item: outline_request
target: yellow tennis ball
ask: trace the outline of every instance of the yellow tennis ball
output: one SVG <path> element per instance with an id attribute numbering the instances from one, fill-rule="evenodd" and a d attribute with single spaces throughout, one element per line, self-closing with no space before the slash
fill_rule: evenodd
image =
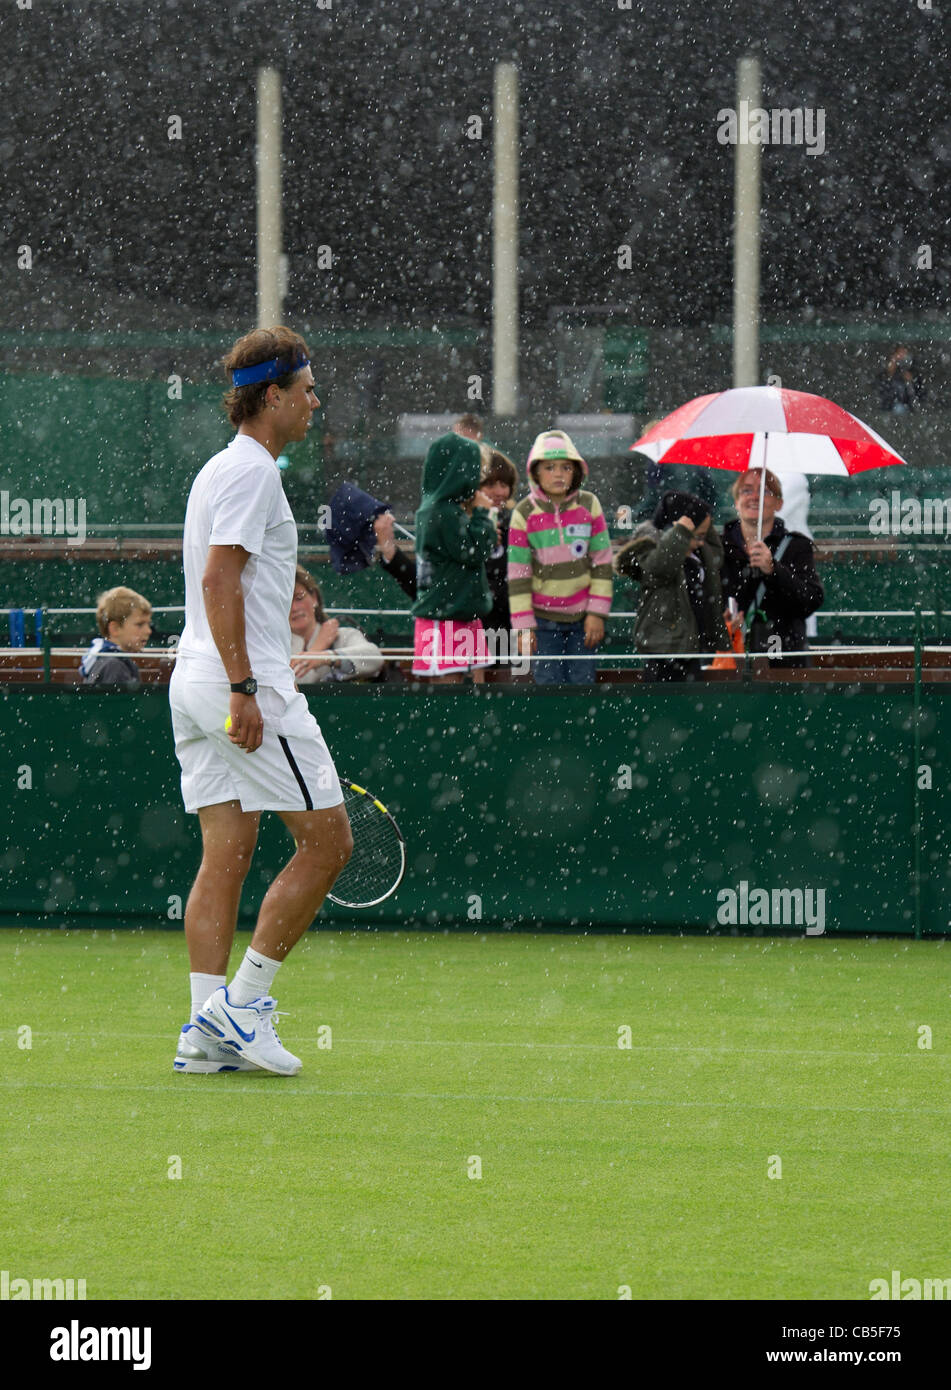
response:
<path id="1" fill-rule="evenodd" d="M 232 725 L 232 720 L 230 714 L 226 719 L 224 727 L 225 732 L 230 732 Z"/>

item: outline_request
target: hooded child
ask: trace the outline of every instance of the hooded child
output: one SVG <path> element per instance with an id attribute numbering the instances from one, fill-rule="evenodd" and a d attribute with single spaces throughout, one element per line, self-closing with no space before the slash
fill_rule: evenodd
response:
<path id="1" fill-rule="evenodd" d="M 578 659 L 597 648 L 604 638 L 605 618 L 610 614 L 613 586 L 611 543 L 601 504 L 595 494 L 582 487 L 588 476 L 588 467 L 566 432 L 555 430 L 541 433 L 534 442 L 527 464 L 529 495 L 513 509 L 509 529 L 508 562 L 509 599 L 512 629 L 530 631 L 532 645 L 539 657 L 561 658 L 533 663 L 533 675 L 537 684 L 587 684 L 595 681 L 596 661 Z"/>
<path id="2" fill-rule="evenodd" d="M 417 596 L 411 610 L 415 619 L 413 675 L 424 678 L 459 681 L 471 673 L 476 680 L 484 679 L 484 668 L 492 664 L 481 619 L 493 608 L 485 566 L 498 539 L 490 513 L 491 499 L 479 490 L 482 460 L 479 445 L 452 432 L 437 439 L 429 449 L 424 463 L 421 504 L 416 516 Z"/>

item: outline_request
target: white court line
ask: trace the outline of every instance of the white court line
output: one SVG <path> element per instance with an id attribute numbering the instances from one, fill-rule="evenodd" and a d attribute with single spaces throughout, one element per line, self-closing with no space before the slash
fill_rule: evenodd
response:
<path id="1" fill-rule="evenodd" d="M 615 1041 L 604 1043 L 557 1043 L 459 1039 L 441 1040 L 375 1039 L 336 1037 L 333 1048 L 343 1046 L 476 1047 L 548 1050 L 659 1053 L 704 1053 L 743 1056 L 750 1055 L 783 1058 L 806 1057 L 831 1057 L 919 1061 L 921 1053 L 917 1048 L 899 1052 L 887 1052 L 864 1049 L 770 1049 L 723 1045 L 714 1046 L 698 1044 L 635 1044 L 620 1049 Z M 82 1034 L 74 1032 L 43 1030 L 36 1034 L 41 1038 L 67 1038 L 78 1043 L 95 1038 L 175 1040 L 171 1032 L 107 1032 L 98 1030 L 93 1034 Z M 319 1037 L 297 1038 L 297 1046 L 310 1045 L 321 1051 L 330 1050 L 321 1047 Z M 951 1057 L 933 1055 L 930 1063 L 951 1062 Z M 16 1036 L 13 1030 L 0 1030 L 0 1041 Z"/>
<path id="2" fill-rule="evenodd" d="M 648 1107 L 667 1109 L 727 1109 L 756 1111 L 791 1110 L 814 1113 L 887 1115 L 891 1118 L 922 1115 L 933 1115 L 951 1118 L 951 1108 L 940 1109 L 912 1104 L 904 1111 L 896 1109 L 894 1104 L 871 1106 L 810 1105 L 799 1101 L 779 1102 L 739 1102 L 732 1100 L 681 1101 L 662 1097 L 656 1099 L 482 1094 L 430 1093 L 347 1090 L 335 1090 L 305 1086 L 294 1081 L 293 1094 L 376 1101 L 464 1102 L 471 1104 L 497 1103 Z M 114 1090 L 129 1090 L 137 1093 L 180 1092 L 189 1086 L 186 1082 L 146 1085 L 133 1082 L 40 1082 L 0 1080 L 0 1086 L 9 1089 L 40 1089 L 101 1091 Z M 234 1080 L 217 1083 L 243 1095 L 253 1094 L 246 1084 L 239 1089 L 238 1084 Z M 208 1097 L 204 1085 L 201 1091 L 202 1102 L 206 1104 Z M 242 1073 L 228 1073 L 232 1077 Z"/>

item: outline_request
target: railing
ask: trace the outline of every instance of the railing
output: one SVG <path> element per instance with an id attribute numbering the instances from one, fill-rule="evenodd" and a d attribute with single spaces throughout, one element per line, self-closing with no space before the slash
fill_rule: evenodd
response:
<path id="1" fill-rule="evenodd" d="M 572 661 L 594 661 L 607 680 L 609 671 L 636 671 L 647 662 L 700 663 L 703 679 L 755 678 L 765 673 L 801 679 L 796 669 L 784 665 L 791 660 L 808 660 L 813 664 L 817 679 L 830 670 L 856 671 L 856 659 L 879 658 L 868 663 L 867 670 L 911 670 L 912 663 L 901 662 L 901 658 L 912 657 L 916 690 L 922 679 L 924 662 L 931 673 L 939 669 L 951 668 L 951 646 L 925 644 L 923 619 L 942 615 L 939 610 L 916 607 L 905 610 L 836 610 L 816 615 L 825 620 L 856 620 L 872 618 L 913 619 L 910 643 L 876 644 L 815 643 L 803 651 L 782 651 L 775 653 L 677 653 L 655 654 L 629 651 L 588 653 L 573 657 L 501 652 L 491 654 L 496 680 L 506 667 L 518 666 L 512 677 L 527 675 L 533 663 L 555 660 Z M 9 622 L 10 647 L 0 649 L 0 675 L 9 672 L 8 679 L 16 679 L 16 670 L 39 670 L 38 664 L 17 662 L 31 651 L 42 656 L 42 682 L 51 684 L 54 665 L 64 672 L 64 661 L 83 657 L 89 648 L 53 644 L 53 619 L 94 616 L 96 610 L 88 607 L 38 608 L 34 610 L 0 609 Z M 395 617 L 411 621 L 410 609 L 370 609 L 330 607 L 327 614 L 377 618 Z M 174 637 L 166 648 L 146 648 L 133 656 L 147 662 L 173 662 L 177 655 Z M 413 652 L 410 646 L 386 645 L 380 648 L 385 662 L 406 666 Z M 161 614 L 183 614 L 182 605 L 157 606 L 151 611 Z M 622 610 L 610 615 L 616 619 L 631 620 L 637 616 L 633 611 Z M 27 646 L 27 614 L 32 618 L 33 642 Z M 721 658 L 719 671 L 709 670 L 716 657 Z"/>
<path id="2" fill-rule="evenodd" d="M 818 508 L 808 524 L 814 537 L 821 539 L 838 537 L 868 541 L 869 545 L 914 549 L 923 547 L 917 533 L 911 539 L 906 531 L 872 531 L 869 518 L 856 520 L 854 506 Z M 175 542 L 182 540 L 184 522 L 130 523 L 85 521 L 84 537 L 121 541 L 125 539 L 153 538 Z M 297 521 L 297 533 L 311 538 L 314 545 L 327 547 L 323 537 L 326 527 L 319 523 Z M 619 524 L 608 516 L 608 529 L 613 539 L 621 541 L 629 537 L 639 523 Z M 41 534 L 4 535 L 4 542 L 36 543 L 50 540 L 64 543 L 60 537 Z M 409 537 L 413 537 L 414 514 L 393 509 L 394 517 L 400 529 Z M 951 531 L 922 531 L 921 535 L 935 535 L 937 543 L 925 544 L 928 549 L 944 549 L 951 541 Z M 732 517 L 720 518 L 724 524 Z"/>

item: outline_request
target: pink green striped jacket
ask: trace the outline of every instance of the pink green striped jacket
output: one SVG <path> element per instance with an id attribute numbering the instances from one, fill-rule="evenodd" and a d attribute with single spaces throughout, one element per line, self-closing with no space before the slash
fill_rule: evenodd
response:
<path id="1" fill-rule="evenodd" d="M 589 613 L 604 617 L 610 613 L 613 587 L 612 548 L 601 505 L 593 493 L 582 488 L 570 494 L 557 505 L 532 481 L 529 495 L 514 508 L 511 515 L 508 550 L 508 580 L 512 629 L 534 628 L 539 616 L 558 621 L 577 621 Z"/>

